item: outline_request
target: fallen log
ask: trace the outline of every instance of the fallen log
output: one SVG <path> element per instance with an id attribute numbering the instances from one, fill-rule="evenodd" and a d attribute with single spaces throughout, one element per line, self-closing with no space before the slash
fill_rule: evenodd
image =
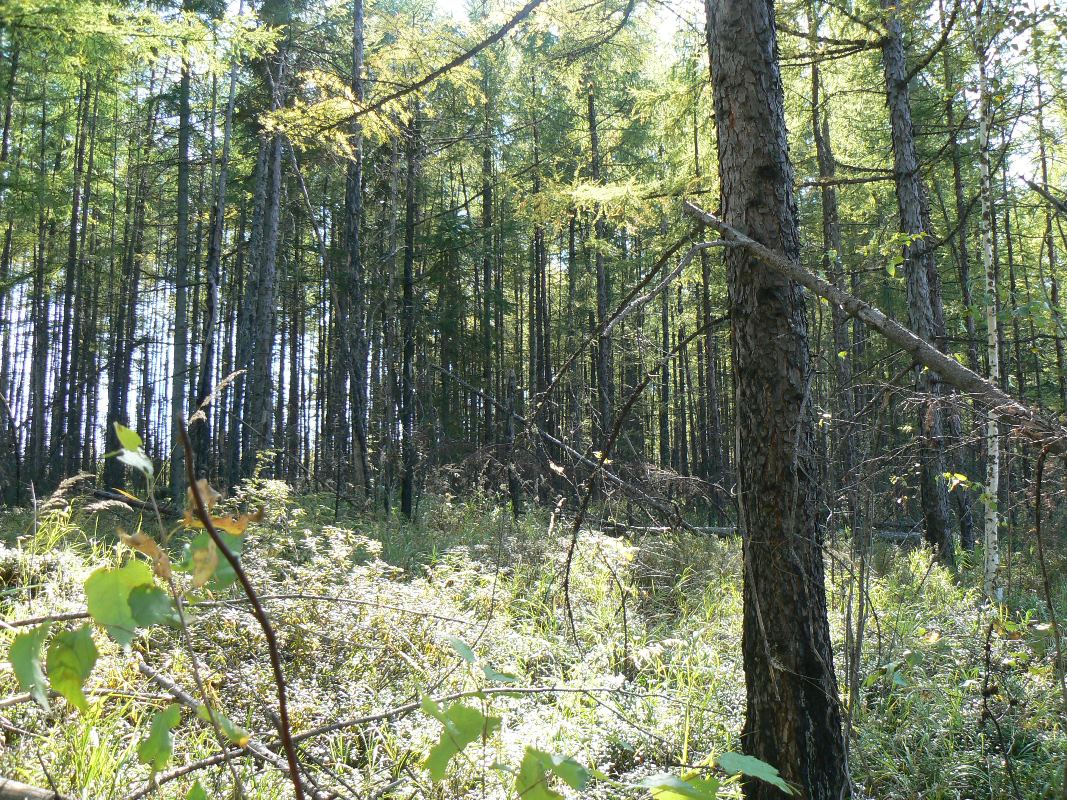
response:
<path id="1" fill-rule="evenodd" d="M 746 249 L 757 260 L 837 306 L 850 316 L 859 320 L 891 342 L 902 348 L 918 363 L 936 373 L 946 382 L 962 392 L 968 393 L 998 417 L 1016 426 L 1020 433 L 1036 445 L 1059 455 L 1067 455 L 1067 429 L 1051 415 L 1011 396 L 989 381 L 916 335 L 868 303 L 840 289 L 743 233 L 712 214 L 685 200 L 682 208 L 687 215 L 712 227 L 724 238 Z"/>
<path id="2" fill-rule="evenodd" d="M 601 530 L 606 534 L 615 536 L 632 535 L 660 535 L 682 529 L 689 533 L 706 536 L 714 536 L 720 538 L 725 538 L 740 535 L 740 531 L 735 526 L 695 526 L 691 525 L 687 527 L 677 526 L 638 526 L 615 521 L 602 523 Z"/>
<path id="3" fill-rule="evenodd" d="M 155 510 L 151 504 L 114 492 L 102 489 L 93 489 L 92 496 L 99 500 L 120 502 L 133 509 L 148 513 L 154 513 Z M 162 516 L 173 517 L 181 516 L 179 512 L 173 508 L 167 505 L 160 505 L 157 509 Z"/>
<path id="4" fill-rule="evenodd" d="M 51 790 L 43 789 L 6 778 L 0 777 L 0 800 L 69 800 L 67 797 Z"/>

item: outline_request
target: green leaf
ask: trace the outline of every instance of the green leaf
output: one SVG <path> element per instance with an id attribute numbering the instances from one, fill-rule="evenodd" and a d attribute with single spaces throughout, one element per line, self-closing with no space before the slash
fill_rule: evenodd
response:
<path id="1" fill-rule="evenodd" d="M 587 784 L 591 776 L 589 770 L 572 758 L 546 753 L 528 745 L 516 777 L 515 791 L 522 800 L 561 800 L 562 796 L 548 786 L 548 778 L 550 773 L 557 776 L 573 789 L 580 790 Z"/>
<path id="2" fill-rule="evenodd" d="M 793 790 L 781 777 L 777 769 L 766 762 L 754 757 L 733 752 L 728 752 L 719 756 L 716 760 L 717 765 L 726 772 L 733 774 L 742 774 L 760 779 L 771 784 L 786 794 L 794 794 Z"/>
<path id="3" fill-rule="evenodd" d="M 208 797 L 198 779 L 187 793 L 185 800 L 208 800 Z"/>
<path id="4" fill-rule="evenodd" d="M 130 603 L 131 592 L 136 588 L 144 586 L 155 586 L 151 568 L 145 561 L 131 560 L 125 566 L 118 568 L 101 568 L 93 572 L 84 584 L 89 614 L 97 624 L 103 626 L 119 645 L 126 646 L 133 640 L 138 623 L 133 614 Z M 146 611 L 142 603 L 139 610 Z"/>
<path id="5" fill-rule="evenodd" d="M 115 457 L 120 461 L 141 472 L 150 478 L 153 473 L 153 464 L 143 450 L 143 442 L 140 436 L 134 431 L 115 421 L 114 426 L 116 434 L 122 449 L 114 452 L 105 454 L 105 457 Z"/>
<path id="6" fill-rule="evenodd" d="M 155 713 L 152 719 L 147 737 L 139 743 L 137 752 L 140 763 L 149 765 L 155 773 L 164 768 L 169 761 L 173 753 L 173 738 L 172 731 L 179 723 L 181 710 L 179 705 L 172 703 L 164 709 Z"/>
<path id="7" fill-rule="evenodd" d="M 50 628 L 50 623 L 46 623 L 30 631 L 17 635 L 10 646 L 9 657 L 20 688 L 29 692 L 32 698 L 45 710 L 49 710 L 48 687 L 41 660 L 41 651 Z"/>
<path id="8" fill-rule="evenodd" d="M 457 637 L 448 637 L 449 644 L 461 657 L 465 661 L 469 664 L 473 664 L 476 660 L 475 654 L 469 646 Z"/>
<path id="9" fill-rule="evenodd" d="M 210 711 L 206 705 L 200 705 L 197 709 L 197 716 L 206 722 L 210 723 L 213 716 L 220 729 L 229 741 L 239 747 L 243 747 L 248 744 L 250 737 L 247 731 L 233 723 L 229 718 L 218 710 Z"/>
<path id="10" fill-rule="evenodd" d="M 214 564 L 214 569 L 207 584 L 213 591 L 221 591 L 236 582 L 236 574 L 229 562 L 220 551 L 212 555 L 212 551 L 218 549 L 206 530 L 198 535 L 186 545 L 183 561 L 179 568 L 197 577 L 198 565 Z M 243 537 L 229 534 L 219 531 L 218 534 L 231 552 L 239 556 L 243 549 Z"/>
<path id="11" fill-rule="evenodd" d="M 501 672 L 488 665 L 482 665 L 482 671 L 487 680 L 495 682 L 506 683 L 514 683 L 518 681 L 518 676 L 511 673 Z"/>
<path id="12" fill-rule="evenodd" d="M 655 800 L 713 800 L 717 797 L 719 785 L 718 781 L 713 778 L 704 779 L 693 777 L 685 779 L 671 774 L 661 773 L 644 778 L 636 785 L 648 789 Z"/>
<path id="13" fill-rule="evenodd" d="M 422 707 L 425 712 L 442 723 L 443 727 L 439 741 L 429 752 L 423 763 L 433 781 L 438 782 L 444 778 L 446 767 L 450 760 L 465 749 L 468 745 L 484 736 L 490 736 L 500 725 L 500 717 L 486 717 L 479 709 L 456 703 L 443 710 L 430 697 L 423 697 Z"/>
<path id="14" fill-rule="evenodd" d="M 159 587 L 154 585 L 136 586 L 129 594 L 128 602 L 131 613 L 138 626 L 146 628 L 159 623 L 177 623 L 177 615 L 174 609 L 171 597 Z"/>
<path id="15" fill-rule="evenodd" d="M 153 474 L 153 465 L 151 461 L 143 451 L 122 449 L 117 456 L 118 460 L 148 476 Z"/>
<path id="16" fill-rule="evenodd" d="M 77 708 L 84 711 L 88 709 L 88 704 L 83 692 L 83 686 L 97 660 L 98 652 L 92 638 L 91 626 L 87 624 L 73 631 L 63 631 L 56 635 L 48 646 L 46 668 L 51 687 Z"/>
<path id="17" fill-rule="evenodd" d="M 136 451 L 143 447 L 143 442 L 140 436 L 133 430 L 125 426 L 118 422 L 114 422 L 114 427 L 118 441 L 123 448 L 127 450 Z"/>

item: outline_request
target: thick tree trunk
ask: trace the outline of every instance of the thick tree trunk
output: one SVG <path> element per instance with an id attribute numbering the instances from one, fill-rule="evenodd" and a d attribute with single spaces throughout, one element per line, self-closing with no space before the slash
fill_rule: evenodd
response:
<path id="1" fill-rule="evenodd" d="M 745 562 L 743 650 L 748 708 L 742 736 L 745 751 L 772 764 L 810 800 L 838 800 L 849 795 L 840 705 L 828 625 L 814 461 L 809 355 L 803 290 L 795 283 L 761 267 L 747 250 L 730 248 L 726 255 L 735 356 L 739 491 Z M 799 255 L 798 229 L 792 192 L 793 172 L 789 161 L 772 1 L 768 0 L 724 0 L 710 5 L 708 20 L 718 137 L 722 210 L 725 220 L 792 261 Z M 785 796 L 768 784 L 749 780 L 744 788 L 748 798 L 779 798 Z"/>

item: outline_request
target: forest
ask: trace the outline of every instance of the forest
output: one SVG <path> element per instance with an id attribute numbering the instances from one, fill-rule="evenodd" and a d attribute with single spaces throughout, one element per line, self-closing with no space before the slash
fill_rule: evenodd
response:
<path id="1" fill-rule="evenodd" d="M 0 0 L 0 800 L 418 799 L 1067 799 L 1067 482 L 1067 38 L 1067 6 L 1055 0 L 201 0 Z"/>

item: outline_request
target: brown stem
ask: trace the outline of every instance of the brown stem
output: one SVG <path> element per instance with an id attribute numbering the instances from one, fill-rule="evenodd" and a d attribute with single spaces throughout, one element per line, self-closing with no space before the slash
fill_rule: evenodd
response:
<path id="1" fill-rule="evenodd" d="M 239 561 L 223 540 L 214 526 L 193 473 L 192 446 L 185 423 L 180 422 L 179 431 L 186 456 L 185 463 L 189 488 L 195 504 L 197 515 L 203 523 L 210 537 L 232 568 L 252 606 L 253 612 L 266 638 L 277 693 L 279 709 L 279 734 L 285 753 L 290 775 L 294 788 L 296 800 L 304 800 L 304 791 L 300 780 L 297 756 L 291 733 L 286 695 L 286 686 L 276 637 L 268 617 L 247 575 Z"/>

